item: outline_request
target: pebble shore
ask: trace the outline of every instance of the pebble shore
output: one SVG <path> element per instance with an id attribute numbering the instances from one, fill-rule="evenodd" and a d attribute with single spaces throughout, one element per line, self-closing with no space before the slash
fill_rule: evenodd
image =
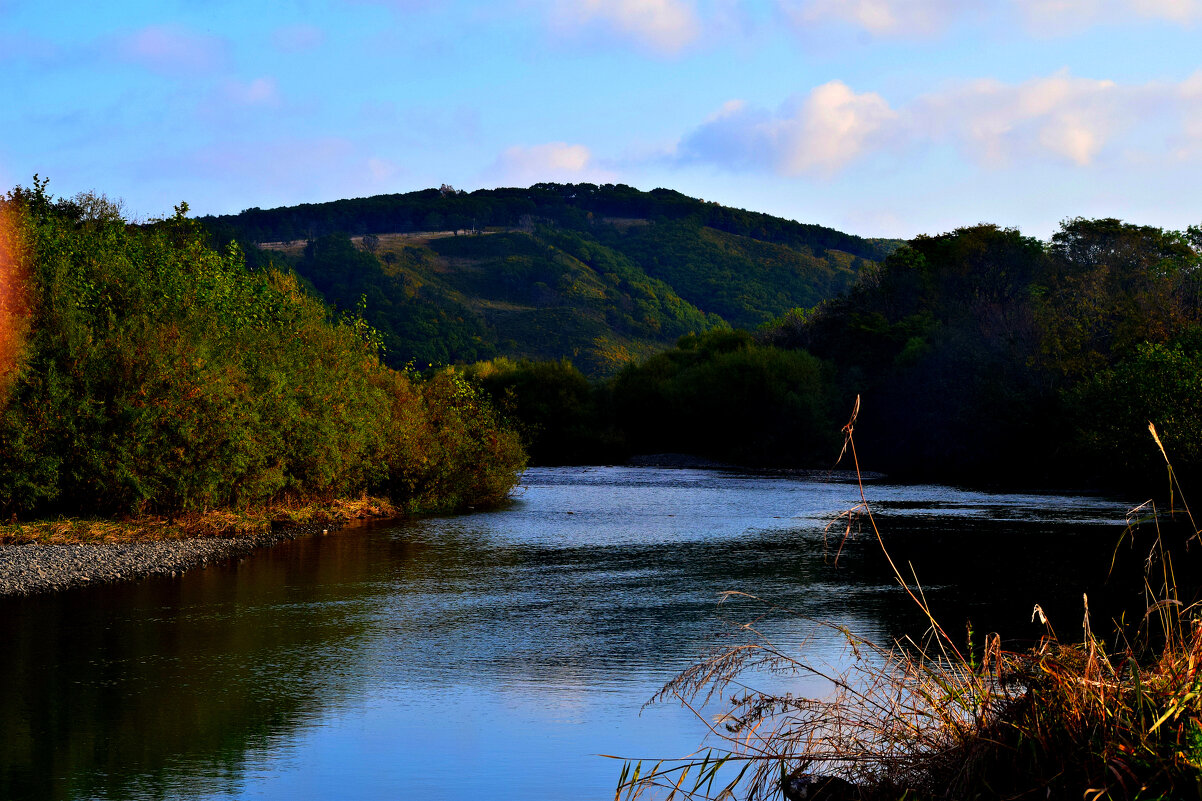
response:
<path id="1" fill-rule="evenodd" d="M 51 592 L 111 582 L 133 580 L 155 575 L 171 575 L 212 562 L 240 557 L 255 549 L 326 528 L 322 526 L 284 528 L 262 533 L 228 537 L 208 537 L 124 543 L 72 544 L 25 544 L 0 546 L 0 596 Z"/>

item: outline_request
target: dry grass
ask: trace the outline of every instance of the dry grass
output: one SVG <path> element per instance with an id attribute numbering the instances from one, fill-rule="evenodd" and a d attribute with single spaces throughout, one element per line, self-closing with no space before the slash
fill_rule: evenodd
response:
<path id="1" fill-rule="evenodd" d="M 1196 606 L 1185 606 L 1177 597 L 1171 557 L 1159 536 L 1145 563 L 1148 612 L 1133 631 L 1118 630 L 1110 648 L 1091 629 L 1087 597 L 1081 640 L 1062 642 L 1036 606 L 1047 631 L 1038 646 L 1025 652 L 1004 651 L 996 634 L 987 638 L 981 650 L 961 649 L 930 614 L 921 590 L 894 568 L 894 576 L 930 624 L 921 641 L 906 639 L 884 648 L 828 623 L 846 642 L 849 666 L 833 674 L 798 653 L 777 648 L 749 622 L 737 628 L 741 637 L 670 681 L 652 701 L 678 701 L 694 711 L 709 729 L 705 751 L 687 759 L 625 763 L 615 797 L 631 799 L 653 792 L 671 799 L 771 798 L 948 799 L 1022 798 L 1123 799 L 1202 798 L 1202 623 Z M 818 698 L 763 692 L 746 686 L 765 670 L 777 675 L 817 677 L 829 690 Z M 805 797 L 783 789 L 801 776 L 833 776 L 848 782 Z M 704 712 L 706 705 L 733 689 L 725 712 L 712 721 Z M 860 486 L 862 504 L 855 510 L 881 538 Z M 1138 519 L 1159 526 L 1160 516 L 1143 509 Z M 852 415 L 845 448 L 855 458 Z M 1197 541 L 1198 530 L 1185 506 L 1184 515 Z M 1174 497 L 1180 493 L 1169 466 Z M 733 592 L 728 597 L 764 602 Z"/>
<path id="2" fill-rule="evenodd" d="M 390 232 L 377 234 L 380 253 L 390 250 L 395 250 L 405 245 L 421 245 L 433 240 L 452 237 L 459 235 L 484 235 L 513 232 L 521 230 L 520 228 L 505 227 L 489 227 L 488 229 L 470 233 L 464 229 L 457 231 L 446 230 L 438 231 Z M 304 238 L 294 240 L 263 242 L 257 244 L 260 249 L 279 251 L 291 256 L 300 256 L 308 243 Z M 363 235 L 349 237 L 353 243 L 362 247 Z"/>
<path id="3" fill-rule="evenodd" d="M 10 522 L 0 526 L 0 544 L 128 542 L 203 537 L 232 537 L 267 533 L 277 527 L 294 527 L 327 523 L 338 525 L 361 519 L 398 517 L 402 512 L 386 499 L 366 496 L 359 498 L 303 503 L 294 501 L 243 509 L 227 509 L 185 514 L 175 517 L 143 516 L 117 520 L 69 518 L 28 522 Z"/>

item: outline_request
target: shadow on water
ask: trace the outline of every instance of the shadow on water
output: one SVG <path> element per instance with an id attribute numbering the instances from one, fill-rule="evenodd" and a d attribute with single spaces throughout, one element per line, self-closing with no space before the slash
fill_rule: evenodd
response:
<path id="1" fill-rule="evenodd" d="M 339 666 L 354 655 L 366 626 L 355 596 L 342 591 L 378 569 L 363 551 L 329 540 L 299 540 L 234 564 L 214 565 L 177 579 L 155 578 L 133 584 L 98 587 L 51 596 L 0 600 L 0 639 L 5 645 L 0 672 L 0 797 L 10 799 L 125 798 L 173 798 L 173 776 L 182 772 L 203 775 L 218 785 L 236 783 L 247 750 L 266 747 L 313 715 L 321 705 L 355 689 Z"/>
<path id="2" fill-rule="evenodd" d="M 667 679 L 696 659 L 722 624 L 764 611 L 737 604 L 715 605 L 723 590 L 748 591 L 814 619 L 841 623 L 879 641 L 921 632 L 923 622 L 896 585 L 874 539 L 862 531 L 848 538 L 836 567 L 830 559 L 840 533 L 832 530 L 824 550 L 824 526 L 859 498 L 853 484 L 690 471 L 611 469 L 529 471 L 527 492 L 509 509 L 496 513 L 363 527 L 287 543 L 234 564 L 216 565 L 178 577 L 0 603 L 0 799 L 288 798 L 302 791 L 311 797 L 556 799 L 612 797 L 616 768 L 596 753 L 679 755 L 697 746 L 700 725 L 687 714 L 638 710 Z M 1102 585 L 1125 507 L 1104 500 L 993 496 L 944 488 L 878 486 L 870 489 L 895 560 L 913 565 L 937 614 L 947 622 L 971 617 L 978 631 L 997 630 L 1018 644 L 1039 634 L 1029 620 L 1033 603 L 1040 603 L 1063 632 L 1081 621 L 1081 592 L 1116 595 Z M 769 610 L 760 628 L 788 645 L 817 635 L 813 625 Z M 822 634 L 808 646 L 833 663 L 842 658 L 842 643 Z"/>

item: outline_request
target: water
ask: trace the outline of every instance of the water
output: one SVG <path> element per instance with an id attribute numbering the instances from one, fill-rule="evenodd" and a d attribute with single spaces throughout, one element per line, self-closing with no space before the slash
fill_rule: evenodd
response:
<path id="1" fill-rule="evenodd" d="M 698 747 L 705 728 L 687 709 L 643 703 L 733 623 L 763 613 L 760 629 L 780 643 L 805 645 L 813 658 L 837 664 L 844 656 L 839 637 L 801 618 L 744 602 L 717 603 L 723 590 L 749 591 L 812 619 L 833 621 L 883 642 L 922 630 L 922 619 L 897 586 L 870 532 L 825 528 L 834 515 L 860 501 L 856 484 L 794 477 L 639 468 L 531 469 L 513 506 L 500 512 L 347 529 L 333 536 L 299 539 L 234 563 L 123 586 L 97 587 L 50 597 L 0 600 L 0 799 L 611 799 L 621 763 L 597 755 L 660 757 L 685 755 Z M 1039 602 L 1062 631 L 1080 627 L 1082 591 L 1118 609 L 1130 594 L 1102 585 L 1128 504 L 1103 499 L 968 492 L 945 487 L 869 484 L 868 494 L 896 561 L 917 573 L 936 614 L 953 630 L 970 617 L 978 631 L 998 630 L 1016 645 L 1039 635 L 1028 619 Z"/>

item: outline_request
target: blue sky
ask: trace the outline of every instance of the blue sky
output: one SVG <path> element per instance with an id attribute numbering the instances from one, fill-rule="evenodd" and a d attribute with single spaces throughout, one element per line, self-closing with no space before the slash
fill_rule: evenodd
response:
<path id="1" fill-rule="evenodd" d="M 181 200 L 202 214 L 422 189 L 446 183 L 465 189 L 559 181 L 623 182 L 643 189 L 669 187 L 697 197 L 871 236 L 910 237 L 988 220 L 1045 238 L 1068 216 L 1110 216 L 1175 229 L 1202 221 L 1202 0 L 591 0 L 296 0 L 292 2 L 201 0 L 96 3 L 0 1 L 0 187 L 28 184 L 34 172 L 48 178 L 56 195 L 93 189 L 124 200 L 133 217 L 166 215 Z"/>

